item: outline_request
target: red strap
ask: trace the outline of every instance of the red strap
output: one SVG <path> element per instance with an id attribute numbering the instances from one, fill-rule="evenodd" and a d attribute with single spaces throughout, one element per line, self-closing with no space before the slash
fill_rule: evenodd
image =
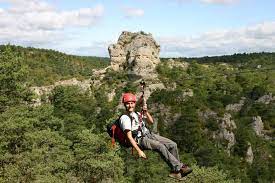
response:
<path id="1" fill-rule="evenodd" d="M 112 131 L 112 148 L 115 148 L 115 139 L 114 135 L 115 133 L 116 125 L 114 125 L 111 127 Z"/>

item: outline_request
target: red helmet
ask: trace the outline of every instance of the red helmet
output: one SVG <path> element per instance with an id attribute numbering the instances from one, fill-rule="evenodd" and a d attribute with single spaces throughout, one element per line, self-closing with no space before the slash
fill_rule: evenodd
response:
<path id="1" fill-rule="evenodd" d="M 132 102 L 136 102 L 137 100 L 135 95 L 131 93 L 124 93 L 122 97 L 122 101 L 123 103 Z"/>

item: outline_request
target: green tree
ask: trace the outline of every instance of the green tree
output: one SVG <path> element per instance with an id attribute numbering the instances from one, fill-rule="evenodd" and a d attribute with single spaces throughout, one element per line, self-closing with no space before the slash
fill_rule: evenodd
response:
<path id="1" fill-rule="evenodd" d="M 110 149 L 109 139 L 106 139 L 106 134 L 94 134 L 88 130 L 84 130 L 79 133 L 76 139 L 76 143 L 73 146 L 75 157 L 76 158 L 75 165 L 75 170 L 77 174 L 81 177 L 81 181 L 86 182 L 105 182 L 109 181 L 112 182 L 116 182 L 123 181 L 123 168 L 124 164 L 122 160 L 119 156 L 115 155 L 115 152 Z"/>
<path id="2" fill-rule="evenodd" d="M 4 47 L 4 48 L 0 53 L 0 112 L 3 112 L 7 107 L 16 105 L 21 104 L 26 100 L 30 100 L 30 93 L 27 89 L 25 85 L 26 77 L 27 76 L 26 67 L 23 65 L 22 60 L 19 56 L 14 54 L 12 51 L 11 46 L 8 45 Z"/>

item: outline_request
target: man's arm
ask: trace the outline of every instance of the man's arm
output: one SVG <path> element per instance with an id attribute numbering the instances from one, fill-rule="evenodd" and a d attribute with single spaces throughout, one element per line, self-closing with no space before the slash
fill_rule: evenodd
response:
<path id="1" fill-rule="evenodd" d="M 153 118 L 152 117 L 148 111 L 147 108 L 146 104 L 144 107 L 143 105 L 143 110 L 145 115 L 147 119 L 147 121 L 149 124 L 153 124 L 154 122 Z"/>
<path id="2" fill-rule="evenodd" d="M 129 130 L 125 130 L 126 135 L 132 145 L 136 150 L 138 153 L 139 157 L 141 157 L 146 159 L 147 158 L 145 154 L 139 147 L 136 142 L 133 138 L 132 136 L 132 132 Z"/>

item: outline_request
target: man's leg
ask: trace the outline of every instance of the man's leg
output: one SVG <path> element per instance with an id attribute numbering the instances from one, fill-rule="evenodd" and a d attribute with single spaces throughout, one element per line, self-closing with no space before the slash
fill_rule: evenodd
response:
<path id="1" fill-rule="evenodd" d="M 159 135 L 153 133 L 152 135 L 154 139 L 155 139 L 166 146 L 170 153 L 173 154 L 174 157 L 177 158 L 178 161 L 180 161 L 179 156 L 177 145 L 175 142 L 169 139 Z"/>
<path id="2" fill-rule="evenodd" d="M 178 151 L 177 144 L 173 141 L 169 139 L 153 133 L 151 135 L 153 139 L 158 141 L 164 145 L 166 146 L 166 147 L 173 156 L 180 162 Z M 185 164 L 182 164 L 181 162 L 181 167 L 180 169 L 183 177 L 184 176 L 185 176 L 192 172 L 192 169 Z"/>
<path id="3" fill-rule="evenodd" d="M 183 165 L 168 149 L 166 146 L 159 141 L 153 138 L 154 137 L 150 138 L 146 136 L 145 138 L 144 136 L 140 143 L 141 147 L 145 149 L 154 150 L 155 150 L 161 153 L 161 154 L 165 160 L 169 165 L 172 169 L 174 171 L 179 171 Z"/>

